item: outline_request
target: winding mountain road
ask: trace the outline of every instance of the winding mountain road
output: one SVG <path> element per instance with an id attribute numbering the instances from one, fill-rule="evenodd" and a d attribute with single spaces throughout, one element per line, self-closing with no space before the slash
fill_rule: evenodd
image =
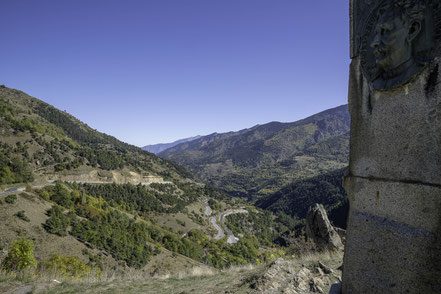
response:
<path id="1" fill-rule="evenodd" d="M 227 244 L 234 244 L 238 242 L 240 238 L 236 237 L 225 225 L 225 233 L 223 228 L 217 223 L 216 215 L 212 215 L 213 213 L 212 209 L 208 206 L 208 197 L 203 201 L 206 203 L 205 214 L 209 219 L 210 222 L 217 231 L 217 235 L 213 238 L 216 240 L 219 240 L 223 238 L 227 235 Z M 220 223 L 223 223 L 225 219 L 228 215 L 240 213 L 248 213 L 248 211 L 242 208 L 238 209 L 227 210 L 219 215 L 219 219 Z M 24 191 L 26 190 L 26 186 L 22 186 L 20 187 L 16 187 L 10 188 L 4 191 L 0 192 L 0 195 Z M 42 188 L 51 185 L 56 185 L 53 183 L 47 183 L 49 184 L 30 186 L 33 188 Z"/>
<path id="2" fill-rule="evenodd" d="M 0 191 L 0 195 L 11 193 L 20 192 L 22 192 L 26 190 L 26 186 L 21 186 L 19 187 L 14 187 L 7 189 L 4 191 Z M 90 184 L 111 184 L 114 182 L 96 181 L 63 181 L 69 183 Z M 47 186 L 51 186 L 55 185 L 54 181 L 51 182 L 46 184 L 40 185 L 32 185 L 31 188 L 42 188 Z M 144 186 L 152 184 L 154 182 L 142 182 L 141 184 Z M 164 181 L 159 183 L 160 184 L 173 184 L 172 182 L 168 181 Z"/>
<path id="3" fill-rule="evenodd" d="M 207 205 L 205 209 L 205 215 L 210 218 L 209 219 L 210 222 L 217 231 L 218 232 L 216 236 L 214 238 L 215 240 L 219 240 L 225 237 L 225 233 L 228 236 L 227 241 L 228 244 L 234 244 L 238 242 L 239 240 L 225 225 L 225 232 L 223 228 L 217 223 L 216 216 L 212 214 L 212 209 L 209 207 L 208 202 L 208 198 L 204 201 Z M 242 208 L 238 209 L 230 210 L 228 210 L 220 214 L 219 219 L 220 222 L 223 223 L 226 216 L 233 214 L 242 213 L 248 213 L 248 211 Z"/>
<path id="4" fill-rule="evenodd" d="M 211 224 L 213 225 L 218 232 L 214 239 L 217 240 L 221 239 L 225 237 L 225 234 L 222 228 L 222 227 L 217 224 L 216 218 L 215 216 L 211 216 L 210 219 Z"/>
<path id="5" fill-rule="evenodd" d="M 26 190 L 26 186 L 22 186 L 20 187 L 16 187 L 10 188 L 4 191 L 0 192 L 0 195 L 5 194 L 19 192 L 25 191 Z M 32 188 L 41 188 L 52 185 L 56 185 L 52 183 L 48 183 L 49 184 L 40 185 L 36 185 L 30 187 Z"/>

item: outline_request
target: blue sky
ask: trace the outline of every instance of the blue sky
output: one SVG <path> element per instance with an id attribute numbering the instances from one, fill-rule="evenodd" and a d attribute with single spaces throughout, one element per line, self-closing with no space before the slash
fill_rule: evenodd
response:
<path id="1" fill-rule="evenodd" d="M 347 87 L 349 63 L 349 0 L 330 1 L 326 0 L 305 1 L 295 0 L 41 0 L 3 0 L 1 4 L 0 31 L 2 38 L 0 49 L 0 84 L 21 90 L 72 114 L 92 127 L 137 146 L 172 141 L 190 136 L 237 130 L 272 121 L 295 121 L 320 111 L 347 103 Z"/>

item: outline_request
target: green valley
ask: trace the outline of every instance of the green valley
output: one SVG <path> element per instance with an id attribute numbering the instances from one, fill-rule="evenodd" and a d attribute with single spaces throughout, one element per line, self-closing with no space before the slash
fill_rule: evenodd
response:
<path id="1" fill-rule="evenodd" d="M 202 180 L 222 189 L 232 196 L 245 197 L 253 201 L 276 192 L 281 188 L 297 180 L 310 178 L 331 171 L 345 167 L 348 163 L 349 145 L 349 127 L 350 121 L 347 104 L 339 107 L 327 110 L 299 121 L 291 123 L 272 122 L 236 132 L 208 135 L 188 142 L 182 143 L 159 153 L 161 157 L 174 161 L 186 167 Z"/>
<path id="2" fill-rule="evenodd" d="M 295 231 L 301 231 L 302 222 L 285 213 L 279 214 L 266 211 L 249 204 L 245 199 L 233 198 L 220 189 L 208 184 L 203 184 L 187 170 L 178 164 L 122 142 L 111 136 L 96 131 L 67 113 L 20 91 L 0 86 L 0 145 L 0 219 L 3 229 L 0 233 L 0 247 L 8 251 L 8 256 L 0 256 L 2 272 L 17 273 L 21 257 L 11 255 L 16 248 L 27 248 L 30 257 L 35 258 L 24 267 L 36 276 L 49 275 L 73 279 L 113 273 L 140 274 L 152 276 L 183 271 L 201 265 L 221 269 L 235 265 L 266 263 L 285 254 L 284 248 L 288 250 L 289 244 L 279 242 L 281 237 Z M 236 212 L 241 211 L 242 218 L 253 227 L 243 226 L 234 221 Z"/>

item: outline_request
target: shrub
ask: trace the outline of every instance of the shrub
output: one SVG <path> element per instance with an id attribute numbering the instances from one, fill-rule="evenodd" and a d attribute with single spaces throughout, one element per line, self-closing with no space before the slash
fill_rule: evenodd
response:
<path id="1" fill-rule="evenodd" d="M 34 245 L 32 241 L 22 238 L 17 240 L 10 246 L 8 254 L 2 263 L 1 267 L 7 271 L 20 271 L 26 268 L 36 268 L 37 262 L 34 256 Z"/>
<path id="2" fill-rule="evenodd" d="M 222 208 L 221 204 L 217 202 L 217 201 L 213 199 L 209 199 L 208 203 L 211 209 L 216 210 L 220 210 Z"/>
<path id="3" fill-rule="evenodd" d="M 51 200 L 50 199 L 50 196 L 49 192 L 44 190 L 44 192 L 43 190 L 40 194 L 40 197 L 47 201 Z"/>
<path id="4" fill-rule="evenodd" d="M 84 263 L 76 256 L 72 256 L 68 257 L 56 254 L 49 259 L 49 260 L 41 262 L 38 267 L 40 271 L 48 271 L 52 273 L 63 277 L 79 279 L 79 278 L 88 277 L 92 272 L 92 268 Z"/>
<path id="5" fill-rule="evenodd" d="M 101 255 L 95 255 L 89 254 L 89 262 L 86 264 L 89 266 L 93 266 L 101 271 L 103 271 L 104 267 L 103 262 L 102 264 L 102 259 Z"/>
<path id="6" fill-rule="evenodd" d="M 16 213 L 15 216 L 16 216 L 24 221 L 29 222 L 30 222 L 30 219 L 26 216 L 24 211 L 20 211 Z"/>
<path id="7" fill-rule="evenodd" d="M 158 246 L 155 246 L 155 248 L 153 252 L 154 255 L 159 255 L 162 251 L 160 245 L 156 245 Z"/>
<path id="8" fill-rule="evenodd" d="M 63 214 L 62 210 L 57 206 L 55 205 L 50 209 L 47 212 L 50 217 L 45 221 L 44 227 L 49 233 L 56 234 L 60 236 L 66 236 L 67 234 L 66 230 L 70 223 L 70 221 L 68 217 Z"/>
<path id="9" fill-rule="evenodd" d="M 17 198 L 18 197 L 14 194 L 13 194 L 6 196 L 5 201 L 5 202 L 9 204 L 14 204 L 16 202 Z"/>
<path id="10" fill-rule="evenodd" d="M 67 190 L 65 186 L 59 183 L 58 182 L 54 188 L 54 192 L 51 196 L 51 200 L 64 207 L 69 208 L 73 208 L 74 204 L 71 198 L 71 193 Z"/>

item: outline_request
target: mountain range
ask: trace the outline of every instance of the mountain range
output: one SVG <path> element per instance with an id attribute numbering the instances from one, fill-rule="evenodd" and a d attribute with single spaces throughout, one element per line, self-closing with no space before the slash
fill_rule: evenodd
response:
<path id="1" fill-rule="evenodd" d="M 160 157 L 173 161 L 187 168 L 204 181 L 222 189 L 233 196 L 246 197 L 253 200 L 275 193 L 283 187 L 298 180 L 310 178 L 331 171 L 345 167 L 348 163 L 349 145 L 350 118 L 347 104 L 318 113 L 298 121 L 289 123 L 271 122 L 235 132 L 221 133 L 216 133 L 198 138 L 191 141 L 178 144 L 159 153 Z"/>
<path id="2" fill-rule="evenodd" d="M 200 135 L 192 137 L 178 140 L 171 143 L 162 143 L 150 145 L 147 145 L 141 148 L 142 149 L 152 153 L 157 154 L 170 148 L 182 143 L 184 143 L 192 141 L 201 137 Z"/>
<path id="3" fill-rule="evenodd" d="M 225 268 L 233 265 L 268 262 L 289 252 L 293 253 L 310 248 L 301 235 L 304 217 L 309 206 L 316 202 L 324 204 L 336 224 L 345 211 L 345 196 L 340 179 L 347 161 L 348 118 L 347 105 L 331 109 L 294 123 L 274 122 L 235 132 L 205 136 L 181 143 L 162 152 L 163 158 L 95 130 L 71 115 L 18 90 L 0 86 L 0 223 L 0 250 L 24 244 L 35 247 L 35 257 L 38 261 L 38 274 L 53 274 L 56 267 L 59 275 L 67 275 L 61 271 L 68 268 L 68 275 L 87 275 L 93 272 L 157 275 L 180 271 L 202 265 L 214 268 Z M 180 150 L 184 163 L 196 172 L 197 176 L 175 161 L 172 151 Z M 256 201 L 255 205 L 233 195 L 244 196 Z M 0 254 L 0 267 L 5 267 L 4 256 Z M 69 268 L 78 265 L 78 272 Z"/>
<path id="4" fill-rule="evenodd" d="M 278 239 L 298 228 L 299 222 L 285 214 L 279 216 L 246 203 L 244 199 L 234 199 L 217 188 L 202 183 L 183 167 L 174 162 L 160 157 L 95 130 L 71 115 L 21 91 L 0 86 L 0 221 L 2 225 L 0 232 L 0 250 L 22 244 L 34 244 L 39 272 L 56 264 L 57 269 L 77 264 L 83 273 L 93 271 L 123 272 L 129 274 L 138 271 L 150 275 L 164 274 L 203 264 L 216 268 L 223 268 L 237 264 L 253 263 L 257 260 L 269 260 L 274 254 L 267 249 L 275 246 Z M 227 229 L 230 224 L 227 216 L 238 213 L 241 223 L 235 227 L 237 238 Z M 0 267 L 4 267 L 2 261 L 4 256 L 0 254 Z M 14 269 L 12 264 L 7 270 Z"/>

